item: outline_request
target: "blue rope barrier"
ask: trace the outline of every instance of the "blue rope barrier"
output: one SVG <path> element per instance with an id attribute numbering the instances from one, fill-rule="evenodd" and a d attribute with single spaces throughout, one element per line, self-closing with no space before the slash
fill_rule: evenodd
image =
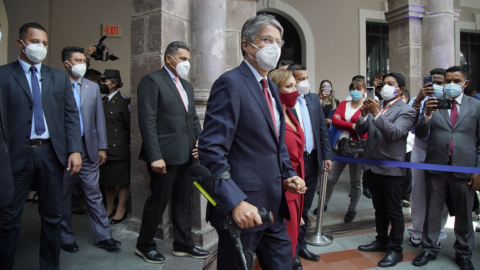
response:
<path id="1" fill-rule="evenodd" d="M 469 173 L 480 174 L 480 168 L 476 167 L 455 166 L 449 165 L 443 165 L 422 163 L 402 162 L 398 161 L 384 160 L 373 160 L 369 159 L 348 157 L 340 156 L 334 156 L 334 161 L 359 164 L 374 165 L 379 166 L 396 167 L 416 169 L 426 170 L 439 171 L 458 173 Z"/>

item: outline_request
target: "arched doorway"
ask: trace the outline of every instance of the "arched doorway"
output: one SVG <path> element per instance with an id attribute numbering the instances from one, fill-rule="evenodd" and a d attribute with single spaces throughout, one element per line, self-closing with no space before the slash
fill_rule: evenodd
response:
<path id="1" fill-rule="evenodd" d="M 289 20 L 282 16 L 278 14 L 271 12 L 260 12 L 257 14 L 264 13 L 274 16 L 279 22 L 282 26 L 284 30 L 283 39 L 285 42 L 279 61 L 284 60 L 288 60 L 305 65 L 302 60 L 302 48 L 301 43 L 300 36 L 294 26 Z"/>

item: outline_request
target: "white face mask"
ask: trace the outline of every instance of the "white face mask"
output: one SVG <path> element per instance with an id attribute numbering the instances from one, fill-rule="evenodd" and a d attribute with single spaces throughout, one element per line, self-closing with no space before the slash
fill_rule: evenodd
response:
<path id="1" fill-rule="evenodd" d="M 250 44 L 259 50 L 256 55 L 256 58 L 249 54 L 250 57 L 257 61 L 261 69 L 265 71 L 269 71 L 276 68 L 276 65 L 280 57 L 280 52 L 281 54 L 280 48 L 279 48 L 277 43 L 275 42 L 264 47 L 260 49 L 255 45 L 249 42 Z"/>
<path id="2" fill-rule="evenodd" d="M 310 89 L 310 85 L 308 80 L 305 80 L 298 83 L 296 87 L 299 93 L 299 95 L 306 94 L 308 94 Z"/>
<path id="3" fill-rule="evenodd" d="M 188 75 L 190 67 L 189 61 L 178 62 L 174 57 L 170 55 L 172 58 L 177 64 L 177 65 L 175 68 L 174 66 L 170 64 L 176 71 L 177 72 L 178 76 L 183 77 Z"/>
<path id="4" fill-rule="evenodd" d="M 398 89 L 394 87 L 386 84 L 382 89 L 381 94 L 383 100 L 388 101 L 392 100 L 396 95 L 396 90 Z"/>
<path id="5" fill-rule="evenodd" d="M 71 70 L 72 74 L 76 77 L 83 77 L 86 72 L 87 68 L 85 64 L 81 64 L 71 65 L 67 60 L 66 62 L 72 67 Z"/>
<path id="6" fill-rule="evenodd" d="M 27 48 L 21 50 L 24 52 L 28 59 L 34 63 L 39 63 L 43 61 L 46 57 L 47 53 L 47 51 L 43 44 L 31 44 L 27 46 L 25 44 L 21 39 L 22 44 Z"/>

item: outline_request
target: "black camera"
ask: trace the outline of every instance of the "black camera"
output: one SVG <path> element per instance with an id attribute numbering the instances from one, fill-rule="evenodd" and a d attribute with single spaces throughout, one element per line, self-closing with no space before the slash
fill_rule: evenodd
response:
<path id="1" fill-rule="evenodd" d="M 106 52 L 105 57 L 104 59 L 104 53 L 105 49 L 109 49 L 104 45 L 103 41 L 108 37 L 105 35 L 97 42 L 96 46 L 95 44 L 96 49 L 94 53 L 92 53 L 92 57 L 94 60 L 101 61 L 106 61 L 110 60 L 112 61 L 119 60 L 119 58 L 115 56 L 111 53 L 110 52 Z"/>
<path id="2" fill-rule="evenodd" d="M 439 109 L 451 109 L 452 105 L 452 103 L 450 99 L 438 99 L 437 97 L 437 104 L 436 108 Z"/>

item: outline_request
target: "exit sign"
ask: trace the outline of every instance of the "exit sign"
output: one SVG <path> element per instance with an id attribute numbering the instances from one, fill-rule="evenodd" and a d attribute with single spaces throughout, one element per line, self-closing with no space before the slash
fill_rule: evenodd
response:
<path id="1" fill-rule="evenodd" d="M 109 37 L 121 37 L 122 32 L 121 31 L 121 26 L 119 25 L 102 25 L 102 31 L 101 36 L 105 35 Z"/>

